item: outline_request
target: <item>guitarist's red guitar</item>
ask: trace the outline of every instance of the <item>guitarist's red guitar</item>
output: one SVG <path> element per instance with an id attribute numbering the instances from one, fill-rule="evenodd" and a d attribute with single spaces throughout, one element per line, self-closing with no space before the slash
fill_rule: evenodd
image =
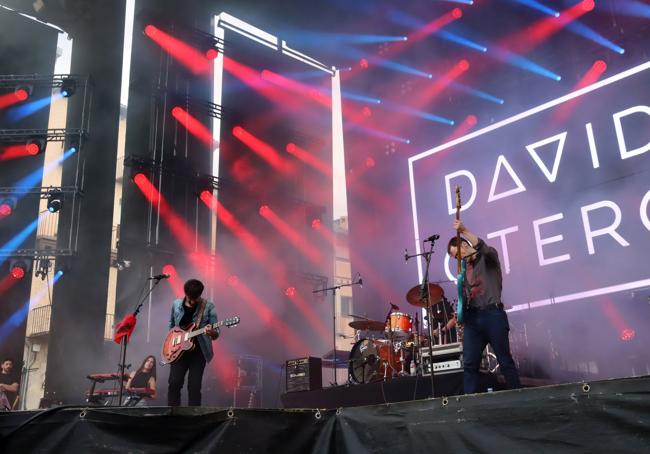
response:
<path id="1" fill-rule="evenodd" d="M 167 335 L 163 343 L 161 356 L 165 365 L 175 361 L 185 352 L 195 348 L 195 344 L 192 339 L 197 336 L 205 333 L 207 327 L 211 327 L 215 329 L 222 326 L 230 327 L 235 326 L 240 323 L 240 317 L 232 317 L 193 331 L 194 324 L 191 324 L 188 328 L 184 329 L 177 327 L 172 328 Z"/>

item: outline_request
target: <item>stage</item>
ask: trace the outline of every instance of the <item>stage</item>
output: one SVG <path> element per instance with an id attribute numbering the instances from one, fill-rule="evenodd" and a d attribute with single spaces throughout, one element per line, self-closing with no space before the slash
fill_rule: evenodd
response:
<path id="1" fill-rule="evenodd" d="M 280 452 L 284 453 L 383 452 L 476 452 L 556 453 L 561 452 L 647 452 L 650 445 L 650 376 L 579 383 L 369 406 L 327 410 L 307 409 L 284 410 L 280 409 L 177 408 L 160 407 L 144 408 L 109 408 L 61 407 L 39 412 L 15 412 L 0 414 L 0 432 L 5 453 L 90 452 Z"/>
<path id="2" fill-rule="evenodd" d="M 455 396 L 463 393 L 463 370 L 451 373 L 436 373 L 434 380 L 434 388 L 432 394 L 430 376 L 408 376 L 395 378 L 387 381 L 377 381 L 365 384 L 348 384 L 309 391 L 283 393 L 281 398 L 284 408 L 335 408 L 400 402 L 447 396 Z M 490 388 L 494 390 L 504 389 L 503 384 L 499 382 L 497 375 L 481 372 L 482 389 L 486 390 Z"/>

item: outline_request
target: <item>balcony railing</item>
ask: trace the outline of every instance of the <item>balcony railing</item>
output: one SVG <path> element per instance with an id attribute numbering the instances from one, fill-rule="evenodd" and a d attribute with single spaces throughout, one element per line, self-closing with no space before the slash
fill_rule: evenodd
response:
<path id="1" fill-rule="evenodd" d="M 114 321 L 114 314 L 107 313 L 106 316 L 105 328 L 104 337 L 105 340 L 112 340 L 114 336 L 114 331 L 113 327 Z"/>
<path id="2" fill-rule="evenodd" d="M 35 308 L 30 311 L 27 333 L 27 337 L 33 337 L 48 334 L 50 330 L 51 310 L 52 305 L 46 305 L 44 306 L 40 306 Z"/>

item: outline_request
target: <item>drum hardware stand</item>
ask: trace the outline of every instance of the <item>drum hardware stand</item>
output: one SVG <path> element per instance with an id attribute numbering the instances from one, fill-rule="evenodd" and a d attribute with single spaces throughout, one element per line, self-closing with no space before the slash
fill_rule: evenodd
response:
<path id="1" fill-rule="evenodd" d="M 311 291 L 314 294 L 321 293 L 326 294 L 330 289 L 332 292 L 332 307 L 333 323 L 332 328 L 333 338 L 333 361 L 334 381 L 333 385 L 338 387 L 337 376 L 337 365 L 336 342 L 336 291 L 343 287 L 351 287 L 357 285 L 362 286 L 363 282 L 360 275 L 358 275 L 356 282 L 341 284 L 327 288 L 319 289 Z"/>
<path id="2" fill-rule="evenodd" d="M 417 254 L 409 255 L 407 250 L 405 250 L 404 260 L 407 261 L 412 258 L 421 257 L 425 258 L 426 266 L 423 276 L 423 281 L 420 288 L 421 294 L 421 299 L 426 302 L 426 309 L 428 318 L 427 327 L 428 328 L 427 332 L 429 343 L 429 357 L 432 361 L 433 356 L 432 351 L 432 341 L 433 337 L 432 328 L 432 309 L 429 296 L 429 274 L 430 264 L 433 253 L 436 238 L 439 235 L 434 235 L 424 242 L 430 242 L 430 248 L 428 251 Z M 433 362 L 430 368 L 431 393 L 433 398 L 435 397 L 434 386 L 434 373 Z"/>
<path id="3" fill-rule="evenodd" d="M 120 340 L 120 362 L 118 365 L 118 373 L 121 378 L 127 371 L 127 368 L 131 366 L 126 364 L 126 356 L 128 341 L 134 329 L 137 322 L 137 317 L 145 301 L 164 277 L 147 278 L 147 285 L 149 280 L 153 280 L 153 285 L 151 285 L 149 289 L 140 299 L 133 313 L 131 314 L 127 314 L 121 322 L 116 327 L 116 337 L 118 334 L 120 324 L 130 325 L 130 327 L 124 326 L 124 329 L 129 331 L 122 334 Z M 119 388 L 117 406 L 121 406 L 124 389 L 124 380 L 120 379 L 120 384 Z M 146 286 L 141 290 L 141 296 L 146 287 Z"/>

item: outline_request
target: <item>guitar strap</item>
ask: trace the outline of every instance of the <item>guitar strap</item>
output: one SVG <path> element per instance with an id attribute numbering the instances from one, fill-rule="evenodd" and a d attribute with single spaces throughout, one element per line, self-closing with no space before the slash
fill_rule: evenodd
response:
<path id="1" fill-rule="evenodd" d="M 202 298 L 201 299 L 201 305 L 199 309 L 199 313 L 197 319 L 198 322 L 195 328 L 196 329 L 200 328 L 200 326 L 202 319 L 204 311 L 206 304 L 206 300 Z"/>

